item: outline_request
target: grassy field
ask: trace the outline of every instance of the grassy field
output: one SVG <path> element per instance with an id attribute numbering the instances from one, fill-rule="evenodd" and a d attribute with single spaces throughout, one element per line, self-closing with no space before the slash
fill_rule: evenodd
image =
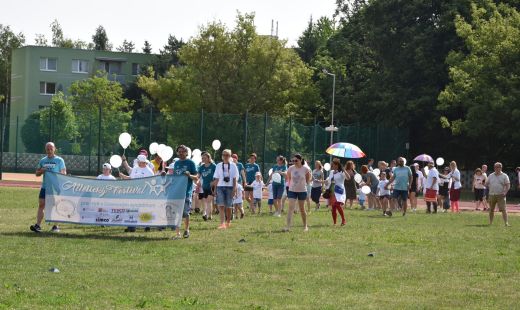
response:
<path id="1" fill-rule="evenodd" d="M 313 212 L 309 217 L 310 231 L 303 234 L 299 216 L 292 232 L 280 233 L 284 220 L 267 216 L 251 216 L 237 222 L 227 231 L 216 231 L 217 222 L 203 222 L 198 215 L 193 217 L 191 238 L 183 240 L 171 241 L 172 231 L 129 234 L 123 233 L 121 228 L 109 228 L 64 225 L 60 234 L 33 234 L 27 227 L 34 222 L 37 199 L 37 189 L 0 188 L 0 309 L 58 309 L 162 308 L 185 309 L 391 309 L 416 308 L 425 309 L 484 308 L 511 309 L 520 307 L 520 217 L 512 215 L 510 228 L 505 228 L 499 215 L 492 227 L 487 226 L 487 215 L 473 213 L 428 215 L 421 213 L 384 218 L 374 211 L 347 211 L 348 223 L 347 227 L 333 227 L 328 211 Z M 48 272 L 51 267 L 59 268 L 60 273 Z"/>

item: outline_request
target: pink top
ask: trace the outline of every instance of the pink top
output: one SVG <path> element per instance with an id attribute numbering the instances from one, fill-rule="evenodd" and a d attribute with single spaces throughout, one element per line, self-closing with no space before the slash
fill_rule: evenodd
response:
<path id="1" fill-rule="evenodd" d="M 287 172 L 288 176 L 290 173 L 289 191 L 296 192 L 307 192 L 307 182 L 306 178 L 307 174 L 310 174 L 310 168 L 303 166 L 299 168 L 293 165 L 294 166 L 289 167 L 288 171 Z"/>

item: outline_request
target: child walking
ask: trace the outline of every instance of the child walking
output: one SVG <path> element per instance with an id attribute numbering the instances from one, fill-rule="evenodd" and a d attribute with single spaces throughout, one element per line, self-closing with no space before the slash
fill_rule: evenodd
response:
<path id="1" fill-rule="evenodd" d="M 255 175 L 255 181 L 252 182 L 251 185 L 253 188 L 253 202 L 251 206 L 251 213 L 254 214 L 256 213 L 256 208 L 258 208 L 258 214 L 260 214 L 261 208 L 262 195 L 263 189 L 265 185 L 263 182 L 261 173 L 257 172 Z"/>
<path id="2" fill-rule="evenodd" d="M 274 213 L 272 211 L 274 203 L 273 196 L 273 192 L 272 183 L 270 182 L 267 187 L 268 193 L 268 198 L 269 214 L 270 214 Z"/>
<path id="3" fill-rule="evenodd" d="M 235 214 L 235 218 L 239 218 L 238 217 L 239 212 L 241 220 L 244 216 L 243 202 L 244 194 L 244 190 L 242 184 L 238 183 L 237 183 L 237 196 L 233 199 L 233 203 Z"/>

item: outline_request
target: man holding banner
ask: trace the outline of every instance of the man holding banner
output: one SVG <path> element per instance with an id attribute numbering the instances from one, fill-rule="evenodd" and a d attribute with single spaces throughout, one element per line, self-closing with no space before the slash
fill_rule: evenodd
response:
<path id="1" fill-rule="evenodd" d="M 44 175 L 44 180 L 43 180 L 39 195 L 39 205 L 37 213 L 37 219 L 36 224 L 30 226 L 30 230 L 37 233 L 41 232 L 41 223 L 44 217 L 45 203 L 46 190 L 45 189 L 45 172 L 49 171 L 57 173 L 66 174 L 66 167 L 64 161 L 61 157 L 55 155 L 56 148 L 53 142 L 46 142 L 45 148 L 47 156 L 41 159 L 37 167 L 36 173 L 35 173 L 37 177 Z M 59 228 L 57 225 L 53 225 L 51 232 L 59 232 Z"/>
<path id="2" fill-rule="evenodd" d="M 190 214 L 192 201 L 193 187 L 193 182 L 198 180 L 197 170 L 195 163 L 191 159 L 187 158 L 188 151 L 187 147 L 183 145 L 179 145 L 176 150 L 178 155 L 179 160 L 174 163 L 174 167 L 173 172 L 174 175 L 184 175 L 188 177 L 188 180 L 186 192 L 186 196 L 184 206 L 183 216 L 185 224 L 185 230 L 183 236 L 185 238 L 189 238 L 190 234 L 189 232 Z M 176 225 L 176 235 L 174 238 L 175 240 L 181 238 L 180 227 Z"/>

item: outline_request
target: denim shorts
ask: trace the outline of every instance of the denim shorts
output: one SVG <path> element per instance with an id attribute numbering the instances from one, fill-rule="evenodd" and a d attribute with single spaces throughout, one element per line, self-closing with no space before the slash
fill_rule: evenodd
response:
<path id="1" fill-rule="evenodd" d="M 227 208 L 232 208 L 233 206 L 233 187 L 228 187 L 218 186 L 216 189 L 216 202 L 217 206 L 223 206 Z"/>
<path id="2" fill-rule="evenodd" d="M 290 199 L 296 199 L 300 201 L 302 201 L 306 200 L 307 196 L 307 192 L 298 192 L 288 191 L 288 193 L 287 197 Z"/>
<path id="3" fill-rule="evenodd" d="M 406 190 L 395 190 L 394 188 L 392 195 L 393 198 L 397 199 L 401 198 L 404 202 L 405 201 L 408 199 L 408 191 Z"/>
<path id="4" fill-rule="evenodd" d="M 39 199 L 45 199 L 46 193 L 46 192 L 45 188 L 41 188 L 39 194 Z"/>
<path id="5" fill-rule="evenodd" d="M 273 203 L 273 199 L 268 199 L 268 205 L 273 205 L 274 201 Z"/>
<path id="6" fill-rule="evenodd" d="M 183 213 L 183 218 L 188 218 L 190 217 L 190 213 L 192 204 L 192 199 L 191 197 L 187 198 L 189 197 L 185 198 Z"/>
<path id="7" fill-rule="evenodd" d="M 273 183 L 272 188 L 273 194 L 273 198 L 274 200 L 278 199 L 282 199 L 282 198 L 284 191 L 284 185 L 282 184 Z"/>

